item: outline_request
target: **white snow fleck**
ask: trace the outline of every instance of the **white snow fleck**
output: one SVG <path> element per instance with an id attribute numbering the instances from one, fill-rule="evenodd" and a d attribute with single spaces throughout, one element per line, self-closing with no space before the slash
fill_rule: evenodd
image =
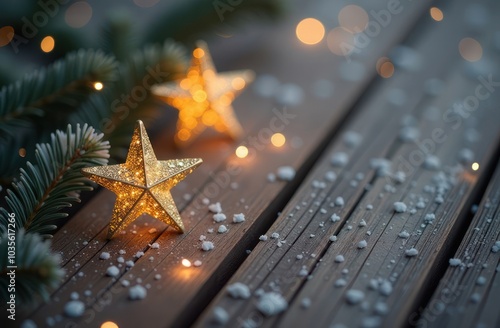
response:
<path id="1" fill-rule="evenodd" d="M 240 282 L 236 282 L 228 286 L 226 290 L 231 297 L 237 299 L 246 299 L 250 298 L 251 294 L 250 290 L 247 285 L 244 284 Z"/>
<path id="2" fill-rule="evenodd" d="M 208 207 L 209 211 L 213 212 L 214 213 L 221 213 L 222 211 L 222 210 L 220 202 L 215 202 L 217 203 L 210 204 Z"/>
<path id="3" fill-rule="evenodd" d="M 325 179 L 330 182 L 336 181 L 337 177 L 336 173 L 332 171 L 329 171 L 325 173 Z"/>
<path id="4" fill-rule="evenodd" d="M 463 148 L 459 153 L 459 158 L 460 162 L 464 164 L 468 164 L 472 162 L 474 159 L 474 154 L 471 149 Z"/>
<path id="5" fill-rule="evenodd" d="M 304 257 L 303 256 L 302 254 L 298 254 L 297 256 L 296 254 L 296 259 L 299 260 L 300 260 Z"/>
<path id="6" fill-rule="evenodd" d="M 343 287 L 347 285 L 347 281 L 345 279 L 341 278 L 340 278 L 335 281 L 335 287 Z"/>
<path id="7" fill-rule="evenodd" d="M 204 198 L 203 197 L 202 202 L 204 205 L 209 205 L 210 201 L 208 198 Z"/>
<path id="8" fill-rule="evenodd" d="M 365 227 L 367 224 L 365 220 L 363 219 L 359 222 L 358 226 L 361 227 Z"/>
<path id="9" fill-rule="evenodd" d="M 110 253 L 108 252 L 103 252 L 101 253 L 99 258 L 103 260 L 108 260 L 110 257 Z"/>
<path id="10" fill-rule="evenodd" d="M 335 213 L 331 215 L 330 219 L 332 222 L 336 222 L 340 221 L 340 217 L 336 214 Z"/>
<path id="11" fill-rule="evenodd" d="M 195 260 L 193 263 L 194 266 L 196 267 L 200 267 L 202 265 L 202 261 L 198 260 Z"/>
<path id="12" fill-rule="evenodd" d="M 430 170 L 437 170 L 439 169 L 441 165 L 440 160 L 439 158 L 433 155 L 428 155 L 425 159 L 423 165 L 424 168 Z"/>
<path id="13" fill-rule="evenodd" d="M 228 231 L 227 227 L 224 225 L 220 225 L 218 229 L 218 233 L 224 233 Z"/>
<path id="14" fill-rule="evenodd" d="M 226 215 L 222 213 L 217 213 L 213 215 L 213 220 L 218 223 L 223 221 L 226 220 Z"/>
<path id="15" fill-rule="evenodd" d="M 147 289 L 140 285 L 136 285 L 130 288 L 129 289 L 129 299 L 134 300 L 139 300 L 144 299 L 147 295 Z"/>
<path id="16" fill-rule="evenodd" d="M 271 234 L 271 239 L 275 239 L 279 238 L 279 233 L 275 232 Z"/>
<path id="17" fill-rule="evenodd" d="M 70 299 L 73 300 L 77 300 L 79 299 L 79 295 L 78 292 L 72 292 L 70 295 Z"/>
<path id="18" fill-rule="evenodd" d="M 335 258 L 335 262 L 340 263 L 345 261 L 343 260 L 345 260 L 343 255 L 337 255 Z"/>
<path id="19" fill-rule="evenodd" d="M 484 276 L 479 276 L 476 281 L 476 284 L 481 286 L 485 284 L 487 280 Z"/>
<path id="20" fill-rule="evenodd" d="M 277 169 L 277 178 L 283 181 L 290 181 L 294 178 L 296 173 L 294 168 L 290 166 L 282 166 Z"/>
<path id="21" fill-rule="evenodd" d="M 405 255 L 408 257 L 413 257 L 418 255 L 418 250 L 414 248 L 410 248 L 410 249 L 405 250 Z"/>
<path id="22" fill-rule="evenodd" d="M 311 299 L 309 298 L 303 298 L 301 301 L 301 307 L 305 309 L 309 308 L 311 305 Z"/>
<path id="23" fill-rule="evenodd" d="M 362 139 L 362 136 L 358 133 L 354 131 L 346 131 L 343 136 L 343 140 L 346 145 L 351 148 L 353 148 L 357 146 L 361 143 Z"/>
<path id="24" fill-rule="evenodd" d="M 130 260 L 129 261 L 125 261 L 127 262 L 125 263 L 128 268 L 129 266 L 129 268 L 134 266 L 134 262 Z"/>
<path id="25" fill-rule="evenodd" d="M 199 240 L 200 241 L 202 241 L 206 240 L 207 237 L 204 235 L 200 235 Z"/>
<path id="26" fill-rule="evenodd" d="M 260 312 L 266 316 L 270 316 L 275 315 L 282 312 L 286 310 L 288 306 L 288 304 L 281 294 L 274 292 L 269 292 L 263 294 L 260 298 L 257 304 L 257 308 Z"/>
<path id="27" fill-rule="evenodd" d="M 128 287 L 130 284 L 131 283 L 127 280 L 123 280 L 122 279 L 121 284 L 123 287 Z"/>
<path id="28" fill-rule="evenodd" d="M 374 307 L 375 313 L 379 314 L 380 315 L 384 315 L 388 313 L 389 312 L 389 308 L 387 304 L 383 302 L 377 302 Z"/>
<path id="29" fill-rule="evenodd" d="M 330 241 L 333 242 L 337 241 L 337 236 L 333 235 L 332 234 L 329 238 Z"/>
<path id="30" fill-rule="evenodd" d="M 370 159 L 370 165 L 372 169 L 375 169 L 377 177 L 382 177 L 387 176 L 390 172 L 391 163 L 392 162 L 387 159 L 383 158 L 374 158 Z"/>
<path id="31" fill-rule="evenodd" d="M 19 328 L 36 328 L 38 327 L 36 323 L 30 319 L 26 319 L 20 324 Z M 56 323 L 54 322 L 51 324 L 49 324 L 49 321 L 47 317 L 47 325 L 52 326 Z M 1 187 L 0 190 L 1 192 Z M 52 317 L 51 319 L 53 320 Z"/>
<path id="32" fill-rule="evenodd" d="M 496 253 L 500 251 L 500 241 L 496 241 L 494 245 L 492 246 L 491 251 L 491 252 Z"/>
<path id="33" fill-rule="evenodd" d="M 405 213 L 407 209 L 407 207 L 405 203 L 403 202 L 395 202 L 393 205 L 394 211 L 398 213 Z"/>
<path id="34" fill-rule="evenodd" d="M 372 210 L 373 209 L 373 205 L 371 204 L 367 204 L 366 206 L 366 210 Z"/>
<path id="35" fill-rule="evenodd" d="M 363 249 L 367 247 L 367 243 L 366 240 L 363 240 L 357 243 L 357 248 L 359 249 Z"/>
<path id="36" fill-rule="evenodd" d="M 155 274 L 154 279 L 156 280 L 160 280 L 162 276 L 160 275 L 162 274 Z"/>
<path id="37" fill-rule="evenodd" d="M 214 249 L 214 245 L 213 242 L 209 241 L 203 241 L 201 247 L 203 251 L 209 251 L 213 249 Z"/>
<path id="38" fill-rule="evenodd" d="M 260 241 L 267 241 L 268 238 L 267 235 L 261 235 L 259 238 Z"/>
<path id="39" fill-rule="evenodd" d="M 415 142 L 420 136 L 420 132 L 418 128 L 416 127 L 410 126 L 406 126 L 401 128 L 399 135 L 399 139 L 404 142 Z"/>
<path id="40" fill-rule="evenodd" d="M 340 206 L 340 207 L 344 206 L 345 203 L 343 197 L 340 196 L 335 199 L 335 204 L 336 206 Z"/>
<path id="41" fill-rule="evenodd" d="M 77 300 L 73 300 L 66 303 L 64 307 L 64 312 L 66 316 L 74 318 L 82 316 L 85 310 L 85 306 L 83 302 Z"/>
<path id="42" fill-rule="evenodd" d="M 379 287 L 379 291 L 382 295 L 387 296 L 388 296 L 392 293 L 393 289 L 392 284 L 389 280 L 383 280 L 380 285 Z"/>
<path id="43" fill-rule="evenodd" d="M 410 234 L 405 230 L 401 231 L 398 235 L 398 237 L 406 239 L 410 237 Z"/>
<path id="44" fill-rule="evenodd" d="M 245 215 L 242 213 L 238 213 L 240 214 L 234 214 L 233 217 L 233 222 L 236 223 L 240 223 L 245 221 Z"/>
<path id="45" fill-rule="evenodd" d="M 117 277 L 119 275 L 120 271 L 117 266 L 109 266 L 106 271 L 106 275 L 113 277 Z"/>
<path id="46" fill-rule="evenodd" d="M 435 219 L 435 214 L 431 213 L 429 213 L 425 215 L 424 220 L 425 223 L 432 223 Z"/>
<path id="47" fill-rule="evenodd" d="M 140 251 L 138 251 L 135 255 L 136 258 L 139 258 L 143 256 L 144 254 L 144 252 Z"/>
<path id="48" fill-rule="evenodd" d="M 126 251 L 122 249 L 120 251 L 119 249 L 119 254 L 122 255 L 126 254 Z"/>
<path id="49" fill-rule="evenodd" d="M 347 164 L 349 160 L 349 159 L 348 155 L 344 152 L 336 152 L 334 153 L 333 153 L 330 159 L 331 165 L 335 167 L 345 167 Z"/>
<path id="50" fill-rule="evenodd" d="M 229 320 L 229 315 L 226 311 L 226 310 L 221 307 L 218 306 L 214 308 L 213 313 L 213 321 L 217 324 L 222 325 L 226 324 Z"/>
<path id="51" fill-rule="evenodd" d="M 365 296 L 363 292 L 359 290 L 353 289 L 351 289 L 346 292 L 346 299 L 348 303 L 353 305 L 356 304 L 360 303 L 364 298 Z"/>
<path id="52" fill-rule="evenodd" d="M 449 265 L 453 267 L 460 266 L 462 263 L 461 259 L 457 258 L 450 258 L 449 261 Z"/>
<path id="53" fill-rule="evenodd" d="M 151 248 L 154 249 L 159 249 L 160 247 L 159 243 L 155 242 L 156 243 L 151 244 Z"/>

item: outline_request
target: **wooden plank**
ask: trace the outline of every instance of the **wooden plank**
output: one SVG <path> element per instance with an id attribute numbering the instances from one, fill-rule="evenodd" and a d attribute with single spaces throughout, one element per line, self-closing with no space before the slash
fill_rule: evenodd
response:
<path id="1" fill-rule="evenodd" d="M 413 179 L 417 185 L 411 182 L 401 185 L 398 195 L 390 195 L 382 204 L 378 199 L 378 195 L 385 190 L 387 181 L 377 179 L 375 185 L 361 200 L 354 199 L 336 212 L 347 221 L 342 233 L 350 236 L 332 244 L 328 242 L 328 236 L 339 231 L 334 227 L 322 226 L 322 222 L 327 222 L 332 210 L 326 205 L 338 195 L 350 200 L 355 194 L 349 191 L 350 181 L 340 181 L 336 187 L 325 192 L 317 192 L 311 185 L 314 180 L 321 181 L 329 167 L 329 156 L 325 156 L 321 163 L 287 207 L 268 233 L 278 232 L 286 242 L 283 247 L 276 247 L 276 241 L 258 245 L 229 283 L 240 282 L 246 283 L 252 291 L 262 288 L 266 290 L 279 289 L 287 300 L 294 300 L 290 310 L 281 318 L 266 318 L 256 310 L 254 297 L 248 301 L 236 301 L 229 298 L 224 291 L 217 297 L 198 322 L 200 326 L 209 325 L 213 316 L 212 312 L 216 306 L 226 309 L 230 317 L 229 326 L 241 323 L 270 326 L 275 325 L 277 319 L 280 326 L 303 325 L 309 322 L 314 322 L 321 326 L 328 326 L 333 315 L 344 319 L 348 326 L 357 326 L 362 319 L 358 308 L 345 306 L 341 298 L 343 289 L 332 288 L 336 279 L 341 277 L 341 269 L 346 268 L 355 273 L 352 284 L 358 284 L 367 279 L 362 275 L 385 274 L 387 264 L 402 271 L 405 259 L 401 257 L 400 241 L 398 245 L 386 235 L 406 223 L 408 231 L 416 230 L 421 221 L 416 218 L 392 222 L 392 202 L 399 200 L 403 196 L 412 201 L 412 192 L 431 182 L 432 174 L 418 170 Z M 391 319 L 391 325 L 404 324 L 404 316 L 410 314 L 409 309 L 419 303 L 417 295 L 412 295 L 407 302 L 400 298 L 390 304 L 391 313 L 386 317 Z M 448 200 L 444 209 L 450 213 L 447 219 L 456 220 L 460 210 L 466 206 L 467 194 L 473 190 L 474 184 L 467 181 L 456 189 L 462 192 L 457 198 Z M 449 84 L 453 93 L 440 100 L 443 106 L 450 106 L 450 101 L 474 90 L 475 82 L 452 76 Z M 377 151 L 380 156 L 384 156 L 386 147 L 377 142 L 363 144 L 368 157 L 356 156 L 356 161 L 349 168 L 351 172 L 364 172 L 360 163 L 364 163 Z M 463 142 L 461 138 L 450 138 L 444 149 L 439 149 L 439 156 L 451 163 Z M 442 36 L 450 34 L 450 30 L 456 29 L 456 25 L 450 24 L 447 31 L 433 31 L 433 33 L 445 33 L 437 38 L 426 38 L 427 53 L 433 54 L 436 47 L 432 42 L 443 43 Z M 355 248 L 356 242 L 362 239 L 377 240 L 375 247 L 370 246 L 362 257 Z M 408 155 L 413 149 L 405 144 L 402 148 L 390 156 L 394 159 Z M 362 220 L 374 224 L 370 226 L 371 236 L 364 236 L 366 230 L 357 228 L 356 224 Z M 428 70 L 433 72 L 432 61 L 441 64 L 440 58 L 449 58 L 449 53 L 435 54 Z M 445 121 L 436 126 L 421 126 L 423 137 L 439 126 L 446 126 Z M 306 297 L 312 300 L 312 308 L 306 311 L 301 308 L 301 300 Z M 305 265 L 305 271 L 312 274 L 312 280 L 307 280 L 296 276 Z M 423 283 L 414 276 L 404 277 L 400 279 L 416 283 L 415 291 Z M 335 256 L 343 254 L 348 264 L 335 263 Z M 313 259 L 307 256 L 300 260 L 295 259 L 297 254 L 317 254 Z M 370 106 L 383 113 L 383 109 L 379 108 L 375 99 L 371 99 Z M 374 254 L 388 254 L 388 264 Z M 340 141 L 336 141 L 331 150 L 342 150 Z M 373 204 L 375 208 L 368 213 L 364 208 L 365 204 Z M 392 124 L 386 123 L 383 130 L 392 129 L 399 131 Z M 417 117 L 425 106 L 421 104 L 414 112 Z M 492 149 L 483 149 L 487 158 L 492 155 Z M 366 114 L 357 122 L 370 122 Z M 349 222 L 355 229 L 354 235 L 347 227 Z M 490 119 L 499 118 L 490 110 Z M 399 258 L 399 262 L 392 264 L 389 259 Z M 456 44 L 458 40 L 449 39 L 448 44 Z M 371 269 L 365 272 L 363 266 L 369 264 Z M 340 171 L 339 178 L 344 178 L 345 171 Z M 326 214 L 321 212 L 320 207 L 328 209 Z M 458 208 L 454 211 L 449 210 L 456 204 Z M 418 85 L 418 74 L 413 82 Z M 421 235 L 431 234 L 428 229 Z M 441 223 L 439 229 L 447 230 Z M 375 143 L 379 150 L 372 150 Z M 359 206 L 354 210 L 352 203 Z M 368 255 L 374 256 L 367 262 Z M 451 48 L 443 46 L 444 51 Z M 391 227 L 386 224 L 390 219 Z M 450 61 L 448 65 L 457 65 Z M 492 140 L 499 140 L 497 135 Z M 386 140 L 385 145 L 392 143 Z M 359 185 L 364 186 L 364 180 Z M 298 290 L 302 291 L 296 296 Z"/>
<path id="2" fill-rule="evenodd" d="M 31 317 L 37 322 L 43 322 L 47 316 L 57 316 L 73 291 L 89 290 L 91 295 L 82 298 L 89 308 L 78 324 L 93 326 L 107 320 L 115 320 L 119 325 L 138 326 L 144 319 L 138 313 L 162 325 L 187 323 L 195 319 L 192 313 L 202 309 L 244 257 L 246 249 L 251 247 L 262 230 L 267 228 L 275 217 L 275 213 L 293 190 L 293 184 L 277 183 L 266 185 L 266 174 L 281 165 L 290 164 L 297 168 L 308 166 L 307 161 L 326 137 L 332 134 L 331 130 L 345 115 L 353 102 L 371 79 L 375 71 L 369 71 L 361 81 L 343 81 L 336 73 L 343 58 L 333 59 L 327 51 L 318 52 L 316 60 L 324 65 L 299 65 L 294 72 L 290 70 L 290 63 L 306 63 L 311 53 L 306 50 L 298 51 L 290 34 L 290 38 L 273 45 L 271 55 L 284 61 L 263 64 L 273 66 L 272 72 L 287 81 L 298 81 L 306 76 L 322 76 L 327 73 L 335 76 L 336 98 L 327 100 L 307 96 L 307 111 L 293 110 L 298 117 L 290 123 L 285 132 L 291 141 L 295 137 L 301 137 L 303 145 L 299 149 L 288 148 L 277 150 L 271 147 L 266 139 L 263 149 L 255 158 L 241 161 L 230 156 L 219 161 L 212 157 L 213 162 L 208 161 L 208 167 L 220 167 L 212 177 L 204 182 L 195 177 L 186 182 L 186 190 L 192 190 L 198 186 L 201 190 L 182 212 L 188 232 L 181 236 L 162 231 L 159 237 L 155 234 L 149 235 L 146 231 L 157 223 L 147 218 L 137 224 L 138 234 L 127 233 L 125 237 L 104 243 L 102 230 L 105 226 L 93 229 L 95 238 L 101 246 L 96 248 L 86 245 L 67 258 L 70 275 L 65 285 L 54 293 L 52 302 L 38 309 Z M 244 211 L 248 220 L 243 224 L 230 226 L 230 233 L 226 236 L 210 235 L 216 246 L 213 252 L 203 253 L 199 250 L 199 236 L 207 233 L 207 229 L 215 226 L 201 201 L 210 193 L 215 181 L 222 179 L 227 172 L 226 166 L 235 163 L 242 168 L 241 173 L 230 179 L 240 185 L 236 194 L 227 188 L 219 187 L 218 195 L 212 195 L 212 201 L 221 201 L 227 215 Z M 379 36 L 371 49 L 371 56 L 359 60 L 367 67 L 374 67 L 376 60 L 410 28 L 416 14 L 426 6 L 424 1 L 407 6 L 409 10 L 394 18 L 392 25 L 400 27 Z M 109 251 L 115 260 L 119 249 L 127 250 L 127 257 L 139 250 L 145 250 L 145 256 L 135 260 L 135 265 L 116 281 L 103 276 L 104 270 L 111 263 L 97 260 L 101 251 Z M 130 302 L 127 298 L 128 291 L 120 285 L 124 279 L 132 280 L 131 275 L 135 279 L 140 277 L 143 284 L 152 284 L 147 299 L 141 302 Z M 242 98 L 241 106 L 266 126 L 273 114 L 266 108 L 254 108 L 254 99 Z M 215 142 L 184 151 L 181 155 L 194 156 L 214 150 L 221 144 Z M 104 191 L 99 197 L 81 211 L 102 207 L 112 202 L 113 197 Z M 204 260 L 201 268 L 182 269 L 179 262 L 182 257 Z M 270 35 L 267 44 L 279 39 L 273 36 L 293 29 L 296 21 L 289 21 L 286 26 Z M 78 214 L 66 228 L 68 234 L 77 231 L 83 215 Z M 152 250 L 144 245 L 157 241 L 162 246 L 160 251 Z M 251 136 L 258 136 L 263 129 L 255 129 Z M 159 282 L 153 278 L 158 272 L 163 277 Z M 72 324 L 72 320 L 63 320 L 60 325 Z M 72 267 L 77 258 L 80 264 L 76 269 Z M 157 305 L 169 302 L 168 308 Z M 264 187 L 266 192 L 255 194 Z M 149 256 L 154 256 L 154 261 L 149 261 Z M 336 108 L 330 112 L 324 108 Z M 78 272 L 84 272 L 80 278 Z"/>
<path id="3" fill-rule="evenodd" d="M 498 306 L 500 291 L 500 262 L 498 254 L 491 250 L 496 241 L 500 240 L 500 165 L 497 165 L 495 174 L 491 180 L 474 217 L 459 247 L 452 258 L 463 261 L 456 266 L 449 266 L 446 271 L 432 297 L 425 308 L 420 310 L 415 317 L 415 325 L 429 327 L 439 327 L 445 325 L 456 327 L 470 327 L 474 326 L 489 327 L 498 327 L 500 323 L 500 314 L 498 310 Z"/>

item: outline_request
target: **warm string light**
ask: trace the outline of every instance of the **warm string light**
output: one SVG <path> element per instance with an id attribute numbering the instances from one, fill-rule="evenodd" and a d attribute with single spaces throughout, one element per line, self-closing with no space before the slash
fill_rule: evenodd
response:
<path id="1" fill-rule="evenodd" d="M 274 146 L 278 148 L 282 147 L 285 143 L 286 141 L 286 137 L 281 133 L 274 133 L 271 138 L 271 142 L 273 145 Z"/>
<path id="2" fill-rule="evenodd" d="M 42 51 L 46 53 L 48 53 L 52 51 L 54 49 L 55 45 L 55 41 L 53 37 L 51 36 L 47 36 L 43 38 L 40 45 Z"/>
<path id="3" fill-rule="evenodd" d="M 475 162 L 471 164 L 473 165 L 471 166 L 473 171 L 475 171 L 479 170 L 479 163 Z"/>
<path id="4" fill-rule="evenodd" d="M 309 45 L 313 45 L 319 43 L 323 38 L 325 34 L 325 29 L 322 23 L 318 20 L 314 18 L 305 18 L 299 22 L 296 28 L 296 35 L 299 40 L 303 43 Z"/>
<path id="5" fill-rule="evenodd" d="M 438 22 L 442 21 L 444 17 L 444 15 L 442 11 L 439 8 L 435 7 L 431 7 L 429 11 L 431 18 Z"/>
<path id="6" fill-rule="evenodd" d="M 4 26 L 0 28 L 0 47 L 1 47 L 5 46 L 11 42 L 15 34 L 14 29 L 12 26 Z"/>
<path id="7" fill-rule="evenodd" d="M 183 266 L 188 268 L 192 266 L 192 263 L 187 259 L 182 259 L 182 261 L 181 262 Z"/>
<path id="8" fill-rule="evenodd" d="M 18 152 L 19 156 L 21 157 L 25 157 L 26 155 L 26 149 L 24 148 L 20 148 Z"/>
<path id="9" fill-rule="evenodd" d="M 361 7 L 356 5 L 345 5 L 339 12 L 338 17 L 339 25 L 343 28 L 353 33 L 360 33 L 364 31 L 368 25 L 369 21 L 369 17 L 367 12 Z"/>
<path id="10" fill-rule="evenodd" d="M 102 90 L 104 86 L 103 87 L 103 83 L 99 82 L 95 82 L 93 85 L 94 89 L 98 91 Z"/>
<path id="11" fill-rule="evenodd" d="M 247 147 L 245 146 L 240 146 L 236 148 L 235 153 L 238 158 L 246 158 L 248 155 L 249 151 Z"/>
<path id="12" fill-rule="evenodd" d="M 384 78 L 388 78 L 392 77 L 393 74 L 395 69 L 393 64 L 388 57 L 382 57 L 377 61 L 376 66 L 377 73 Z"/>
<path id="13" fill-rule="evenodd" d="M 107 322 L 102 323 L 100 327 L 101 328 L 119 328 L 119 327 L 116 323 L 111 321 L 107 321 Z"/>

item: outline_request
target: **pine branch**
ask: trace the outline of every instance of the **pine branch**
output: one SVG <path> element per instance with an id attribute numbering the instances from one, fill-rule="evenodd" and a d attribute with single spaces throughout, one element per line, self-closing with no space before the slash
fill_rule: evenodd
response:
<path id="1" fill-rule="evenodd" d="M 45 117 L 47 122 L 59 122 L 64 121 L 70 111 L 78 107 L 90 94 L 97 92 L 92 85 L 96 80 L 105 84 L 116 79 L 116 63 L 113 57 L 108 56 L 99 51 L 87 50 L 81 50 L 70 54 L 63 60 L 57 61 L 47 68 L 43 68 L 31 74 L 27 75 L 20 81 L 4 87 L 0 91 L 0 139 L 7 139 L 11 137 L 16 137 L 16 128 L 20 126 L 34 127 L 33 117 Z"/>
<path id="2" fill-rule="evenodd" d="M 105 165 L 109 156 L 109 142 L 102 140 L 103 135 L 96 133 L 94 129 L 86 124 L 82 127 L 77 123 L 75 133 L 69 124 L 66 133 L 59 131 L 51 135 L 51 144 L 37 144 L 36 149 L 36 164 L 27 162 L 26 168 L 21 168 L 19 181 L 12 184 L 12 189 L 7 190 L 5 200 L 9 207 L 9 211 L 4 208 L 0 208 L 0 231 L 5 232 L 10 212 L 14 213 L 16 220 L 16 229 L 25 228 L 27 232 L 47 233 L 57 228 L 52 224 L 57 220 L 68 216 L 62 209 L 69 207 L 74 203 L 79 201 L 79 192 L 93 189 L 80 172 L 81 168 L 89 166 Z"/>
<path id="3" fill-rule="evenodd" d="M 113 146 L 111 155 L 112 159 L 123 159 L 126 153 L 135 122 L 140 119 L 146 122 L 154 117 L 162 105 L 150 92 L 151 85 L 168 81 L 178 78 L 184 71 L 187 65 L 185 50 L 177 43 L 167 40 L 161 46 L 157 44 L 147 46 L 131 55 L 119 73 L 119 79 L 114 85 L 103 93 L 94 95 L 81 107 L 79 111 L 70 117 L 70 122 L 87 122 L 101 131 Z"/>
<path id="4" fill-rule="evenodd" d="M 9 260 L 8 256 L 9 246 L 12 246 L 12 237 L 15 236 L 15 261 L 14 263 L 17 267 L 15 270 L 15 300 L 17 304 L 21 303 L 29 303 L 33 301 L 36 294 L 45 300 L 49 299 L 49 290 L 58 286 L 64 274 L 64 270 L 60 268 L 60 255 L 50 252 L 50 241 L 44 242 L 38 234 L 26 234 L 22 228 L 15 235 L 11 235 L 9 240 L 7 233 L 3 233 L 0 238 L 0 297 L 3 303 L 11 298 L 8 289 L 10 282 L 10 277 L 7 273 L 11 271 L 6 267 L 13 264 Z"/>
<path id="5" fill-rule="evenodd" d="M 206 33 L 209 29 L 218 26 L 224 27 L 237 22 L 248 14 L 265 18 L 272 18 L 278 16 L 283 10 L 284 6 L 281 0 L 243 0 L 236 4 L 235 1 L 221 0 L 208 1 L 204 0 L 186 0 L 177 2 L 175 6 L 168 6 L 166 12 L 158 16 L 157 20 L 151 23 L 145 37 L 146 42 L 158 42 L 167 38 L 172 38 L 179 41 L 187 42 L 192 41 L 200 37 L 200 34 Z"/>

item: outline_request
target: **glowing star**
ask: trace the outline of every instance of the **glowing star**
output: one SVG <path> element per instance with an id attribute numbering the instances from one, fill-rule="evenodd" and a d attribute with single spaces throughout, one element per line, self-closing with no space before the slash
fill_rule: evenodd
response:
<path id="1" fill-rule="evenodd" d="M 236 97 L 254 78 L 254 73 L 249 70 L 245 70 L 221 73 L 217 73 L 205 42 L 199 42 L 193 52 L 192 64 L 187 73 L 186 77 L 178 81 L 153 86 L 151 91 L 162 98 L 165 102 L 179 110 L 179 116 L 175 137 L 176 145 L 183 146 L 188 144 L 208 127 L 212 127 L 217 131 L 226 134 L 236 140 L 242 133 L 242 129 L 235 115 L 231 104 Z"/>
<path id="2" fill-rule="evenodd" d="M 155 155 L 142 121 L 137 121 L 125 164 L 93 167 L 82 169 L 82 173 L 92 180 L 113 192 L 117 195 L 108 233 L 108 239 L 111 239 L 114 234 L 124 229 L 144 212 L 170 225 L 179 232 L 184 232 L 184 226 L 169 190 L 183 179 L 202 163 L 202 160 L 197 158 L 176 160 L 158 161 Z"/>

